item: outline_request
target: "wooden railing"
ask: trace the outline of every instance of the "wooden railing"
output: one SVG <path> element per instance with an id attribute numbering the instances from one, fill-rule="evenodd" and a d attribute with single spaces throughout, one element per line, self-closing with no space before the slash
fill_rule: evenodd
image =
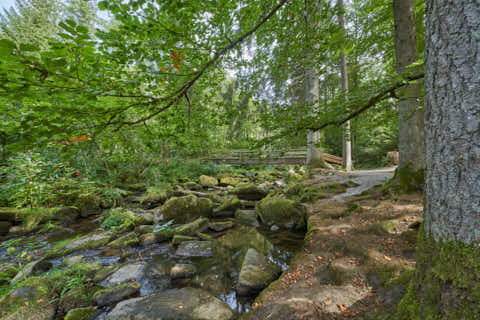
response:
<path id="1" fill-rule="evenodd" d="M 297 148 L 295 149 L 260 150 L 239 149 L 222 152 L 212 153 L 202 159 L 218 163 L 233 164 L 304 164 L 306 161 L 306 148 Z M 324 159 L 328 162 L 342 165 L 344 160 L 340 157 L 325 153 L 323 153 Z"/>

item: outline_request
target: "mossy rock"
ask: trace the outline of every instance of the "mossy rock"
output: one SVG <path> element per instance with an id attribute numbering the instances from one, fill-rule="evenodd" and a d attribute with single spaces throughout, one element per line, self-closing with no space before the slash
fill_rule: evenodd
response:
<path id="1" fill-rule="evenodd" d="M 101 199 L 97 194 L 93 193 L 89 194 L 80 196 L 75 202 L 74 206 L 80 210 L 80 213 L 81 217 L 88 217 L 92 215 L 96 215 L 101 213 L 102 212 L 101 203 Z"/>
<path id="2" fill-rule="evenodd" d="M 178 245 L 183 242 L 190 241 L 194 241 L 198 240 L 198 238 L 190 236 L 179 235 L 175 235 L 172 240 L 172 245 Z"/>
<path id="3" fill-rule="evenodd" d="M 240 208 L 241 208 L 242 204 L 238 197 L 234 196 L 225 196 L 221 201 L 221 202 L 220 206 L 215 209 L 213 213 L 214 218 L 215 217 L 229 217 L 233 216 L 236 210 Z"/>
<path id="4" fill-rule="evenodd" d="M 65 294 L 63 296 L 60 300 L 59 307 L 63 312 L 64 314 L 73 309 L 87 307 L 92 305 L 94 301 L 94 295 L 97 291 L 101 289 L 100 287 L 96 286 L 80 286 L 74 288 L 70 290 Z"/>
<path id="5" fill-rule="evenodd" d="M 255 201 L 263 199 L 267 194 L 267 192 L 263 189 L 254 184 L 239 184 L 239 185 L 234 188 L 234 189 L 230 191 L 230 193 L 238 196 L 238 198 L 245 200 L 251 200 Z"/>
<path id="6" fill-rule="evenodd" d="M 10 229 L 12 225 L 10 222 L 6 221 L 0 221 L 0 235 L 3 235 L 8 234 Z"/>
<path id="7" fill-rule="evenodd" d="M 199 198 L 192 195 L 182 197 L 169 199 L 162 207 L 163 216 L 167 220 L 173 220 L 177 223 L 186 223 L 200 217 L 210 217 L 212 213 L 213 209 L 213 205 L 210 199 L 203 198 Z"/>
<path id="8" fill-rule="evenodd" d="M 201 186 L 206 187 L 213 187 L 218 185 L 218 181 L 216 178 L 204 175 L 201 175 L 199 178 L 199 182 Z"/>
<path id="9" fill-rule="evenodd" d="M 194 191 L 203 189 L 201 188 L 203 187 L 199 184 L 195 182 L 190 181 L 183 184 L 184 188 L 188 190 L 192 190 Z"/>
<path id="10" fill-rule="evenodd" d="M 79 308 L 70 310 L 66 315 L 64 319 L 65 320 L 93 320 L 96 316 L 98 314 L 98 310 L 97 307 L 89 307 L 87 308 Z"/>
<path id="11" fill-rule="evenodd" d="M 257 203 L 256 207 L 256 211 L 263 223 L 269 226 L 276 225 L 282 228 L 300 230 L 306 228 L 306 208 L 300 203 L 294 200 L 279 198 L 271 198 L 269 197 Z"/>
<path id="12" fill-rule="evenodd" d="M 240 295 L 251 295 L 257 293 L 266 287 L 280 275 L 282 269 L 269 260 L 262 254 L 258 252 L 253 248 L 249 248 L 242 264 L 237 287 L 237 293 Z"/>
<path id="13" fill-rule="evenodd" d="M 61 208 L 57 211 L 55 213 L 52 218 L 54 220 L 66 225 L 69 225 L 75 222 L 80 215 L 80 213 L 81 213 L 79 209 L 75 207 L 64 207 L 66 208 Z"/>
<path id="14" fill-rule="evenodd" d="M 121 248 L 126 247 L 131 245 L 135 245 L 139 243 L 139 240 L 135 232 L 131 232 L 111 242 L 106 246 L 116 248 Z"/>
<path id="15" fill-rule="evenodd" d="M 52 294 L 50 281 L 42 277 L 29 277 L 20 284 L 15 287 L 11 287 L 11 290 L 0 299 L 0 319 L 7 319 L 6 316 L 10 314 L 15 314 L 17 311 L 21 311 L 21 308 L 25 306 L 25 302 L 28 302 L 34 310 L 39 304 L 40 299 L 46 302 Z M 12 315 L 10 319 L 21 319 Z"/>
<path id="16" fill-rule="evenodd" d="M 203 232 L 206 231 L 209 225 L 209 221 L 207 218 L 201 217 L 189 223 L 178 227 L 173 231 L 175 235 L 193 236 L 194 235 L 199 232 Z"/>
<path id="17" fill-rule="evenodd" d="M 222 186 L 237 186 L 240 182 L 241 184 L 241 180 L 234 177 L 228 176 L 223 176 L 225 177 L 221 177 L 219 183 Z"/>
<path id="18" fill-rule="evenodd" d="M 99 306 L 105 306 L 113 304 L 128 298 L 135 295 L 139 294 L 141 286 L 138 282 L 128 282 L 113 287 L 100 290 L 95 293 L 94 296 L 95 303 Z"/>

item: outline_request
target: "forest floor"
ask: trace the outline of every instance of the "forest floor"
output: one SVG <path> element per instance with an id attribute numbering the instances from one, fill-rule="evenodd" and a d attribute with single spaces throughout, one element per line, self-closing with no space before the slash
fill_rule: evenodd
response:
<path id="1" fill-rule="evenodd" d="M 280 320 L 303 319 L 391 319 L 398 303 L 405 293 L 415 267 L 415 248 L 418 226 L 423 214 L 422 194 L 393 195 L 377 184 L 391 177 L 391 169 L 381 170 L 357 171 L 352 179 L 361 185 L 356 188 L 351 188 L 345 193 L 311 203 L 308 207 L 308 232 L 306 236 L 303 251 L 296 255 L 289 268 L 278 281 L 271 284 L 256 300 L 251 311 L 240 319 L 271 319 Z M 336 181 L 342 181 L 353 176 L 340 173 L 334 175 L 320 172 L 303 183 L 318 187 Z M 374 187 L 360 195 L 355 194 Z"/>

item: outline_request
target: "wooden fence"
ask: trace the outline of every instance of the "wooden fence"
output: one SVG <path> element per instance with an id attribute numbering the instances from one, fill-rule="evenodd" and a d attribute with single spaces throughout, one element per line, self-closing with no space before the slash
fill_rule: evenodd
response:
<path id="1" fill-rule="evenodd" d="M 224 152 L 212 153 L 202 159 L 218 163 L 233 164 L 305 164 L 306 160 L 306 148 L 298 148 L 296 149 L 261 150 L 256 150 L 254 151 L 246 149 L 231 150 Z M 343 165 L 343 158 L 325 153 L 323 153 L 324 159 L 328 162 Z"/>

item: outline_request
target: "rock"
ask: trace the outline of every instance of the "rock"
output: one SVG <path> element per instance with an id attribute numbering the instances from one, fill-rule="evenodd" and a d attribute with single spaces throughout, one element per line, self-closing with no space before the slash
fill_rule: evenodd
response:
<path id="1" fill-rule="evenodd" d="M 194 235 L 197 236 L 200 240 L 209 241 L 214 240 L 214 237 L 210 235 L 203 233 L 198 232 Z"/>
<path id="2" fill-rule="evenodd" d="M 137 294 L 139 294 L 141 286 L 138 282 L 130 282 L 122 284 L 116 286 L 98 291 L 94 294 L 94 298 L 95 302 L 98 306 L 104 306 L 111 305 Z"/>
<path id="3" fill-rule="evenodd" d="M 96 272 L 93 278 L 93 282 L 99 283 L 100 282 L 104 280 L 120 268 L 118 265 L 109 265 L 111 266 L 106 266 L 102 267 L 98 270 Z"/>
<path id="4" fill-rule="evenodd" d="M 230 176 L 224 176 L 226 177 L 221 177 L 220 180 L 219 184 L 222 186 L 235 186 L 239 184 L 240 182 L 240 180 Z"/>
<path id="5" fill-rule="evenodd" d="M 0 235 L 3 235 L 8 234 L 11 227 L 12 226 L 10 222 L 6 221 L 0 221 Z"/>
<path id="6" fill-rule="evenodd" d="M 1 317 L 1 319 L 4 320 L 51 320 L 55 319 L 56 309 L 55 305 L 47 302 L 29 306 L 20 306 L 15 313 L 5 317 Z M 1 316 L 1 310 L 0 315 Z"/>
<path id="7" fill-rule="evenodd" d="M 241 208 L 244 209 L 250 209 L 255 208 L 256 202 L 254 201 L 244 200 L 240 200 L 241 204 Z"/>
<path id="8" fill-rule="evenodd" d="M 37 260 L 29 263 L 19 272 L 18 273 L 11 281 L 11 285 L 13 285 L 22 281 L 34 274 L 38 272 L 45 272 L 49 270 L 50 270 L 53 265 L 50 262 L 41 260 Z"/>
<path id="9" fill-rule="evenodd" d="M 218 185 L 218 180 L 215 178 L 203 175 L 199 178 L 200 185 L 204 187 L 213 187 Z"/>
<path id="10" fill-rule="evenodd" d="M 111 242 L 107 245 L 108 247 L 117 248 L 121 248 L 126 247 L 131 245 L 135 245 L 139 243 L 139 240 L 135 232 L 131 232 Z"/>
<path id="11" fill-rule="evenodd" d="M 93 295 L 101 288 L 97 286 L 78 286 L 71 289 L 62 296 L 60 300 L 59 306 L 59 310 L 61 310 L 63 314 L 65 314 L 72 309 L 83 308 L 93 305 Z"/>
<path id="12" fill-rule="evenodd" d="M 197 191 L 202 189 L 202 186 L 198 184 L 195 182 L 189 181 L 191 182 L 187 182 L 183 184 L 184 188 L 190 190 Z"/>
<path id="13" fill-rule="evenodd" d="M 210 217 L 212 213 L 213 205 L 210 199 L 201 198 L 192 195 L 176 198 L 172 198 L 165 203 L 162 207 L 162 211 L 165 219 L 168 220 L 173 220 L 177 223 L 186 223 L 200 217 Z"/>
<path id="14" fill-rule="evenodd" d="M 225 247 L 235 252 L 239 250 L 246 252 L 249 248 L 253 248 L 262 253 L 266 254 L 271 252 L 274 248 L 273 244 L 267 239 L 255 228 L 250 226 L 242 225 L 237 225 L 236 227 L 224 235 L 216 239 L 217 244 L 220 246 Z"/>
<path id="15" fill-rule="evenodd" d="M 65 247 L 67 249 L 96 248 L 106 244 L 111 241 L 114 236 L 114 234 L 110 232 L 96 232 L 91 234 L 87 235 L 67 244 Z"/>
<path id="16" fill-rule="evenodd" d="M 113 273 L 107 280 L 107 286 L 112 287 L 126 282 L 133 281 L 139 281 L 145 277 L 145 263 L 133 263 L 125 265 Z"/>
<path id="17" fill-rule="evenodd" d="M 201 217 L 192 222 L 176 228 L 173 234 L 180 235 L 192 236 L 199 232 L 203 232 L 206 231 L 209 225 L 209 222 L 207 218 Z"/>
<path id="18" fill-rule="evenodd" d="M 223 302 L 209 293 L 200 289 L 190 288 L 183 288 L 181 289 L 172 289 L 156 294 L 144 297 L 132 299 L 121 302 L 107 315 L 106 320 L 157 320 L 161 319 L 178 320 L 228 320 L 233 319 L 234 315 L 233 311 Z"/>
<path id="19" fill-rule="evenodd" d="M 214 246 L 214 241 L 187 241 L 181 243 L 178 248 L 175 254 L 178 256 L 187 257 L 208 257 L 213 256 Z"/>
<path id="20" fill-rule="evenodd" d="M 153 233 L 154 229 L 154 226 L 150 225 L 140 225 L 135 228 L 135 232 L 139 235 L 141 235 L 149 233 Z"/>
<path id="21" fill-rule="evenodd" d="M 257 293 L 266 287 L 279 276 L 281 272 L 281 268 L 270 261 L 262 254 L 251 247 L 247 252 L 244 259 L 240 273 L 237 288 L 237 293 L 240 295 L 251 295 Z"/>
<path id="22" fill-rule="evenodd" d="M 279 226 L 273 225 L 270 227 L 270 231 L 275 232 L 279 230 L 281 228 L 277 227 Z"/>
<path id="23" fill-rule="evenodd" d="M 240 221 L 244 223 L 248 224 L 252 226 L 257 227 L 259 226 L 258 217 L 258 216 L 255 210 L 242 210 L 240 209 L 235 212 L 235 218 Z"/>
<path id="24" fill-rule="evenodd" d="M 235 227 L 233 226 L 235 225 L 233 221 L 225 221 L 223 222 L 212 222 L 208 224 L 208 228 L 214 231 L 219 232 Z"/>
<path id="25" fill-rule="evenodd" d="M 84 260 L 84 256 L 80 255 L 78 255 L 74 256 L 68 257 L 63 260 L 62 264 L 66 266 L 71 266 L 77 263 L 79 263 L 83 261 Z"/>
<path id="26" fill-rule="evenodd" d="M 221 203 L 220 206 L 216 208 L 213 212 L 212 216 L 215 217 L 232 217 L 237 209 L 239 209 L 242 205 L 238 197 L 234 196 L 228 196 L 224 198 L 223 198 Z"/>
<path id="27" fill-rule="evenodd" d="M 263 189 L 253 184 L 240 184 L 229 192 L 238 196 L 238 198 L 245 200 L 252 200 L 254 201 L 263 199 L 267 194 L 267 192 Z"/>
<path id="28" fill-rule="evenodd" d="M 170 277 L 173 279 L 188 278 L 194 276 L 196 272 L 196 268 L 194 265 L 190 264 L 177 264 L 171 269 L 170 273 Z"/>
<path id="29" fill-rule="evenodd" d="M 80 211 L 78 208 L 74 207 L 66 207 L 60 209 L 56 212 L 55 213 L 53 217 L 53 220 L 58 221 L 63 224 L 68 225 L 72 224 L 73 223 L 77 220 L 80 215 Z"/>
<path id="30" fill-rule="evenodd" d="M 194 241 L 199 240 L 195 237 L 180 235 L 175 235 L 172 240 L 172 245 L 178 245 L 183 242 L 188 241 Z"/>
<path id="31" fill-rule="evenodd" d="M 65 320 L 93 320 L 96 316 L 98 313 L 98 309 L 95 307 L 89 307 L 87 308 L 79 308 L 70 310 L 66 315 L 64 319 Z"/>
<path id="32" fill-rule="evenodd" d="M 157 235 L 153 233 L 148 233 L 140 236 L 139 239 L 140 244 L 144 246 L 153 244 L 159 242 L 158 239 Z"/>
<path id="33" fill-rule="evenodd" d="M 306 211 L 304 206 L 297 201 L 279 198 L 268 198 L 257 203 L 256 210 L 263 223 L 269 226 L 276 225 L 282 228 L 299 230 L 306 227 Z"/>

